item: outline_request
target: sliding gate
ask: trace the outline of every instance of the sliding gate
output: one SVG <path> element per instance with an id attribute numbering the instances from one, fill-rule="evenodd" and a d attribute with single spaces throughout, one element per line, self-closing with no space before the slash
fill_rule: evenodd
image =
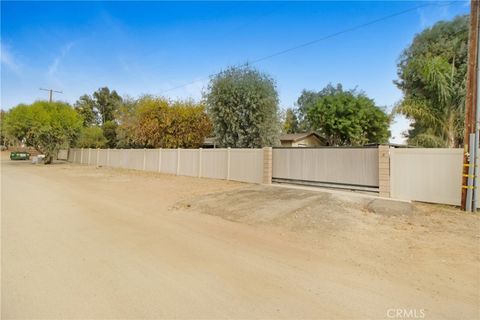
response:
<path id="1" fill-rule="evenodd" d="M 341 148 L 337 147 L 305 148 L 295 148 L 273 148 L 273 182 L 305 185 L 378 192 L 379 183 L 378 174 L 378 147 L 364 148 Z"/>

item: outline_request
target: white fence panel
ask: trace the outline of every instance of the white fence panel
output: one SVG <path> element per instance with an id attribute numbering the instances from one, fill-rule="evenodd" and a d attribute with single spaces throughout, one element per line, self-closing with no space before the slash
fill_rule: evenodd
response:
<path id="1" fill-rule="evenodd" d="M 179 175 L 189 176 L 193 176 L 197 177 L 199 174 L 199 153 L 200 153 L 199 149 L 180 149 L 179 152 L 180 159 L 179 164 Z"/>
<path id="2" fill-rule="evenodd" d="M 68 150 L 64 149 L 63 149 L 59 150 L 59 151 L 57 155 L 57 159 L 60 160 L 68 160 Z"/>
<path id="3" fill-rule="evenodd" d="M 262 183 L 263 177 L 263 149 L 258 149 L 70 149 L 68 160 L 74 162 L 83 164 L 151 171 L 172 174 L 220 179 L 228 179 L 246 182 Z"/>
<path id="4" fill-rule="evenodd" d="M 126 153 L 126 164 L 125 168 L 139 170 L 143 170 L 144 150 L 142 149 L 128 149 Z"/>
<path id="5" fill-rule="evenodd" d="M 273 177 L 276 178 L 307 181 L 374 187 L 378 187 L 379 183 L 378 178 L 378 148 L 277 148 L 273 150 Z"/>
<path id="6" fill-rule="evenodd" d="M 176 174 L 177 166 L 177 156 L 178 150 L 176 149 L 162 149 L 161 158 L 161 172 L 164 173 Z"/>
<path id="7" fill-rule="evenodd" d="M 112 149 L 110 150 L 109 151 L 109 159 L 108 164 L 109 166 L 118 168 L 122 167 L 124 150 L 118 149 Z"/>
<path id="8" fill-rule="evenodd" d="M 230 179 L 232 180 L 256 183 L 261 183 L 263 178 L 263 149 L 230 149 Z"/>
<path id="9" fill-rule="evenodd" d="M 460 205 L 461 195 L 461 182 L 463 159 L 463 149 L 444 149 L 416 148 L 414 149 L 390 149 L 391 197 L 399 199 L 412 200 L 455 205 Z"/>
<path id="10" fill-rule="evenodd" d="M 76 155 L 77 149 L 70 149 L 69 152 L 68 157 L 68 161 L 71 162 L 77 162 Z"/>
<path id="11" fill-rule="evenodd" d="M 159 171 L 159 160 L 158 162 L 159 156 L 159 149 L 146 149 L 145 152 L 145 170 L 148 171 Z"/>
<path id="12" fill-rule="evenodd" d="M 202 164 L 201 168 L 202 172 L 202 177 L 212 178 L 217 179 L 227 179 L 227 149 L 202 149 Z"/>
<path id="13" fill-rule="evenodd" d="M 100 166 L 107 166 L 107 153 L 110 151 L 106 149 L 100 149 L 99 152 L 98 160 L 97 164 Z"/>
<path id="14" fill-rule="evenodd" d="M 79 163 L 81 163 L 81 149 L 74 149 L 74 152 L 72 154 L 72 162 Z M 70 162 L 70 159 L 69 160 Z"/>
<path id="15" fill-rule="evenodd" d="M 88 149 L 80 149 L 80 162 L 78 163 L 83 164 L 88 164 Z"/>
<path id="16" fill-rule="evenodd" d="M 82 153 L 81 149 L 75 149 L 74 153 L 73 154 L 73 159 L 72 161 L 76 163 L 81 163 L 81 151 Z"/>
<path id="17" fill-rule="evenodd" d="M 91 165 L 95 165 L 96 163 L 96 149 L 88 149 L 86 150 L 87 154 L 87 160 L 86 164 Z"/>
<path id="18" fill-rule="evenodd" d="M 99 155 L 99 151 L 101 150 L 97 149 L 91 149 L 91 157 L 89 165 L 90 164 L 96 166 L 97 164 L 98 157 Z"/>

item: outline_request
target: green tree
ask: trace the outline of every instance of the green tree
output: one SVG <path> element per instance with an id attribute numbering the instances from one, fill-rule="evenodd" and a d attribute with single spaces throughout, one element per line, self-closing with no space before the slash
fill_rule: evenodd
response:
<path id="1" fill-rule="evenodd" d="M 134 126 L 134 140 L 136 144 L 146 147 L 183 148 L 197 148 L 202 144 L 205 138 L 211 131 L 211 124 L 209 119 L 205 112 L 205 107 L 201 104 L 196 104 L 191 101 L 181 101 L 171 102 L 163 98 L 158 98 L 150 96 L 146 96 L 137 101 L 136 118 L 136 122 Z"/>
<path id="2" fill-rule="evenodd" d="M 101 128 L 93 126 L 95 127 L 89 127 L 83 128 L 77 141 L 76 146 L 80 148 L 102 148 L 106 146 L 108 141 L 105 137 Z"/>
<path id="3" fill-rule="evenodd" d="M 6 113 L 4 110 L 0 110 L 0 147 L 4 146 L 8 148 L 9 143 L 8 140 L 6 131 L 4 123 L 5 123 L 5 117 Z"/>
<path id="4" fill-rule="evenodd" d="M 457 147 L 462 145 L 464 126 L 463 122 L 466 86 L 468 31 L 468 16 L 461 16 L 449 21 L 442 21 L 426 29 L 415 37 L 412 44 L 405 50 L 400 57 L 397 68 L 398 79 L 395 83 L 405 96 L 395 109 L 396 113 L 402 114 L 412 121 L 412 129 L 408 131 L 407 136 L 409 144 L 427 147 Z"/>
<path id="5" fill-rule="evenodd" d="M 116 131 L 118 127 L 118 124 L 114 121 L 110 120 L 106 122 L 105 122 L 102 127 L 104 137 L 108 140 L 107 141 L 106 146 L 109 148 L 115 148 L 117 143 L 117 135 Z"/>
<path id="6" fill-rule="evenodd" d="M 94 125 L 98 123 L 98 113 L 95 105 L 95 101 L 91 97 L 87 95 L 82 95 L 79 99 L 74 105 L 75 110 L 82 116 L 83 120 L 83 126 L 88 127 Z"/>
<path id="7" fill-rule="evenodd" d="M 115 113 L 122 101 L 122 99 L 115 90 L 111 91 L 108 87 L 103 87 L 93 93 L 93 99 L 94 97 L 96 107 L 101 118 L 101 124 L 105 124 L 108 121 L 114 120 Z"/>
<path id="8" fill-rule="evenodd" d="M 82 119 L 69 104 L 58 102 L 49 103 L 44 101 L 38 101 L 30 105 L 21 104 L 8 111 L 5 118 L 5 129 L 8 134 L 45 154 L 45 163 L 48 164 L 52 162 L 53 158 L 61 147 L 72 143 L 77 137 L 82 126 Z"/>
<path id="9" fill-rule="evenodd" d="M 345 91 L 339 83 L 336 87 L 329 85 L 319 92 L 303 91 L 297 102 L 300 108 L 303 117 L 309 125 L 309 129 L 318 132 L 330 146 L 355 145 L 361 145 L 369 143 L 383 143 L 387 142 L 390 135 L 389 129 L 390 118 L 382 109 L 376 106 L 373 100 L 369 98 L 363 93 L 352 90 Z"/>
<path id="10" fill-rule="evenodd" d="M 119 96 L 115 90 L 110 91 L 109 87 L 103 87 L 94 92 L 92 96 L 86 95 L 81 96 L 75 104 L 75 107 L 78 113 L 81 114 L 84 119 L 84 126 L 89 126 L 97 124 L 102 125 L 109 121 L 115 121 L 115 115 L 122 103 L 123 99 Z"/>
<path id="11" fill-rule="evenodd" d="M 116 131 L 116 146 L 120 148 L 133 148 L 142 147 L 139 145 L 135 142 L 135 128 L 137 124 L 137 104 L 138 100 L 136 100 L 130 97 L 126 97 L 115 113 L 115 117 L 118 124 Z"/>
<path id="12" fill-rule="evenodd" d="M 214 133 L 219 144 L 228 147 L 256 147 L 271 146 L 277 144 L 280 130 L 279 118 L 278 97 L 274 80 L 267 75 L 247 66 L 239 68 L 231 67 L 212 78 L 204 97 L 206 102 L 208 113 L 212 120 L 214 127 Z"/>
<path id="13" fill-rule="evenodd" d="M 285 113 L 285 118 L 283 122 L 282 131 L 287 134 L 296 133 L 300 132 L 299 131 L 299 123 L 296 112 L 293 108 L 288 108 Z"/>

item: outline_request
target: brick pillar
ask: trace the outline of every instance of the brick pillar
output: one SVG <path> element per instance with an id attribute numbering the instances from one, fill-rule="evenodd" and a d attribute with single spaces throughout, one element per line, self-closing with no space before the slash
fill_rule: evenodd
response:
<path id="1" fill-rule="evenodd" d="M 271 184 L 272 182 L 272 168 L 273 170 L 272 163 L 272 147 L 264 147 L 263 150 L 263 184 Z"/>
<path id="2" fill-rule="evenodd" d="M 390 196 L 390 162 L 389 145 L 380 145 L 378 148 L 378 153 L 379 175 L 379 196 L 389 198 Z"/>

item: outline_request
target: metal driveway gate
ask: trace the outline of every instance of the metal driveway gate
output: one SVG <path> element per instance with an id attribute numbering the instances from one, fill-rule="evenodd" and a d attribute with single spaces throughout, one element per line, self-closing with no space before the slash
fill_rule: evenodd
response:
<path id="1" fill-rule="evenodd" d="M 347 148 L 333 147 L 309 148 L 294 148 L 273 148 L 273 182 L 339 188 L 353 190 L 373 191 L 378 193 L 379 182 L 378 147 Z"/>

